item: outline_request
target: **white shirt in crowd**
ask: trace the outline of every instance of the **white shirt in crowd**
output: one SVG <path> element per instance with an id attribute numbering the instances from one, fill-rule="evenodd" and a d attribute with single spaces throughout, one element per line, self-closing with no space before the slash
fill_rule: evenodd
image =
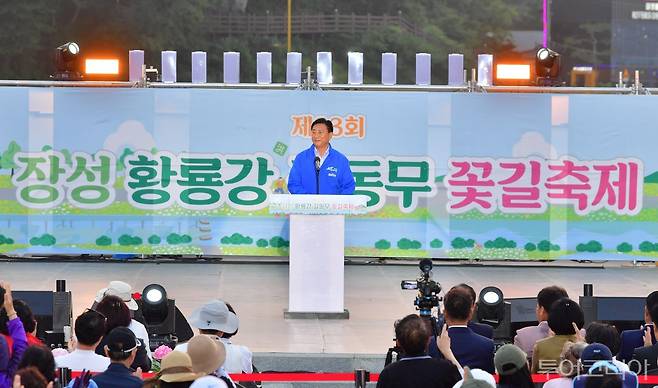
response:
<path id="1" fill-rule="evenodd" d="M 74 371 L 78 371 L 87 370 L 93 372 L 101 372 L 105 371 L 111 362 L 109 358 L 97 354 L 92 350 L 83 350 L 77 349 L 66 355 L 55 357 L 55 361 L 58 368 L 62 368 L 63 367 L 68 368 Z"/>
<path id="2" fill-rule="evenodd" d="M 152 358 L 149 341 L 148 333 L 144 325 L 138 321 L 132 319 L 130 324 L 128 327 L 135 335 L 145 346 L 148 357 Z"/>

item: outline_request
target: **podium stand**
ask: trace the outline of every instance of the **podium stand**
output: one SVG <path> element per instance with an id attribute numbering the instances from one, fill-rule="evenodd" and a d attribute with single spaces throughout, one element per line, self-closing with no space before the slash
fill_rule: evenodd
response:
<path id="1" fill-rule="evenodd" d="M 349 313 L 344 307 L 344 215 L 365 214 L 368 196 L 358 195 L 289 195 L 277 194 L 270 197 L 270 213 L 290 215 L 289 285 L 289 302 L 288 309 L 284 311 L 284 318 L 349 319 Z"/>

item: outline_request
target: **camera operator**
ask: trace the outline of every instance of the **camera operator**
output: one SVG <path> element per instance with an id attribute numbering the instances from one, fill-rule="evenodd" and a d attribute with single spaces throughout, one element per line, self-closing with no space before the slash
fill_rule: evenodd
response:
<path id="1" fill-rule="evenodd" d="M 460 365 L 467 366 L 472 369 L 478 368 L 494 374 L 494 343 L 492 339 L 476 334 L 472 329 L 468 327 L 468 323 L 472 316 L 472 304 L 471 297 L 468 291 L 462 288 L 454 287 L 445 295 L 444 302 L 444 312 L 449 334 L 451 341 L 451 349 Z M 429 355 L 437 358 L 441 358 L 441 354 L 436 351 L 436 348 L 430 346 Z"/>
<path id="2" fill-rule="evenodd" d="M 412 313 L 397 323 L 395 328 L 396 342 L 402 353 L 402 358 L 398 361 L 386 366 L 381 373 L 377 384 L 378 388 L 394 387 L 399 388 L 409 387 L 448 388 L 452 386 L 461 379 L 458 362 L 452 353 L 448 331 L 444 328 L 437 344 L 445 359 L 435 359 L 427 355 L 428 346 L 431 336 L 431 332 L 428 320 Z"/>

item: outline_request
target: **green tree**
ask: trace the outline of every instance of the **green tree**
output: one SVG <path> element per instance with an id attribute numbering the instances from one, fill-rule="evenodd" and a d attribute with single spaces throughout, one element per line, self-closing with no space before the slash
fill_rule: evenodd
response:
<path id="1" fill-rule="evenodd" d="M 391 245 L 391 243 L 387 240 L 383 239 L 379 239 L 375 244 L 375 248 L 378 249 L 383 250 L 390 249 Z"/>
<path id="2" fill-rule="evenodd" d="M 536 250 L 537 248 L 537 247 L 534 243 L 530 242 L 529 242 L 525 244 L 524 249 L 527 251 L 531 252 Z"/>
<path id="3" fill-rule="evenodd" d="M 112 244 L 112 239 L 109 237 L 105 235 L 103 235 L 96 239 L 96 245 L 101 246 L 108 246 Z"/>
<path id="4" fill-rule="evenodd" d="M 4 169 L 11 169 L 11 175 L 13 178 L 15 168 L 17 168 L 14 158 L 15 154 L 21 151 L 21 147 L 15 141 L 11 141 L 8 145 L 6 150 L 2 154 L 0 158 L 0 167 Z"/>
<path id="5" fill-rule="evenodd" d="M 430 247 L 436 249 L 440 248 L 443 246 L 443 242 L 441 240 L 434 238 L 430 243 Z"/>
<path id="6" fill-rule="evenodd" d="M 257 247 L 264 248 L 266 248 L 268 245 L 268 241 L 265 239 L 261 239 L 263 238 L 259 239 L 258 239 L 256 243 Z"/>
<path id="7" fill-rule="evenodd" d="M 633 246 L 625 241 L 617 246 L 617 250 L 618 252 L 627 253 L 632 251 L 633 250 Z"/>
<path id="8" fill-rule="evenodd" d="M 149 244 L 153 245 L 157 245 L 161 243 L 161 238 L 157 235 L 151 235 L 147 240 Z"/>

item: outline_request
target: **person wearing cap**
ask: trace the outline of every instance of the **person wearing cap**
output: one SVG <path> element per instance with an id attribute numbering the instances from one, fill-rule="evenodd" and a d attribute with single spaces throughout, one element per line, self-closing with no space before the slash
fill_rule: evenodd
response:
<path id="1" fill-rule="evenodd" d="M 226 346 L 226 360 L 224 364 L 225 371 L 229 373 L 253 373 L 252 358 L 252 352 L 244 346 L 233 344 L 229 338 L 238 331 L 239 325 L 239 321 L 237 316 L 224 301 L 215 299 L 206 303 L 194 311 L 188 320 L 191 326 L 197 328 L 201 334 L 217 337 Z M 175 350 L 183 351 L 187 351 L 187 344 L 183 343 L 176 346 Z"/>
<path id="2" fill-rule="evenodd" d="M 427 320 L 415 314 L 410 314 L 398 322 L 395 327 L 396 345 L 401 349 L 402 356 L 399 361 L 389 364 L 382 370 L 377 383 L 377 388 L 413 388 L 417 387 L 438 388 L 446 388 L 451 387 L 461 379 L 458 364 L 452 353 L 447 328 L 443 328 L 438 345 L 440 350 L 444 355 L 445 359 L 438 359 L 430 357 L 427 353 L 429 343 L 431 339 L 431 331 Z"/>
<path id="3" fill-rule="evenodd" d="M 555 335 L 549 337 L 536 342 L 533 353 L 531 373 L 556 373 L 560 360 L 560 355 L 563 349 L 564 345 L 567 341 L 577 342 L 581 334 L 580 330 L 584 325 L 584 312 L 576 302 L 568 298 L 562 298 L 552 304 L 549 314 L 548 321 L 549 327 Z"/>
<path id="4" fill-rule="evenodd" d="M 528 355 L 528 360 L 532 359 L 535 343 L 540 340 L 550 336 L 550 331 L 548 323 L 549 310 L 554 302 L 564 297 L 568 297 L 567 291 L 561 287 L 554 285 L 542 288 L 537 295 L 537 302 L 535 311 L 538 325 L 525 327 L 517 330 L 514 340 L 514 344 L 518 346 Z"/>
<path id="5" fill-rule="evenodd" d="M 93 372 L 101 372 L 106 370 L 110 363 L 110 358 L 96 354 L 95 350 L 105 333 L 105 317 L 93 310 L 87 310 L 76 318 L 74 327 L 76 343 L 75 348 L 71 353 L 54 358 L 58 368 L 68 368 L 74 371 L 78 371 L 87 370 Z"/>
<path id="6" fill-rule="evenodd" d="M 193 337 L 188 343 L 187 352 L 191 359 L 194 372 L 206 375 L 214 375 L 223 381 L 228 387 L 233 387 L 234 383 L 226 373 L 217 373 L 222 367 L 226 359 L 226 348 L 224 343 L 210 336 L 201 334 Z"/>
<path id="7" fill-rule="evenodd" d="M 131 321 L 130 312 L 126 304 L 120 297 L 112 295 L 106 295 L 103 299 L 97 306 L 97 311 L 106 317 L 106 334 L 117 327 L 124 327 L 130 330 L 128 327 Z M 146 350 L 140 338 L 136 357 L 132 365 L 133 369 L 141 368 L 142 370 L 147 371 L 151 369 L 151 361 Z M 105 355 L 104 347 L 107 343 L 107 337 L 104 337 L 96 348 L 96 354 Z"/>
<path id="8" fill-rule="evenodd" d="M 519 347 L 512 344 L 505 344 L 496 351 L 494 358 L 495 369 L 499 376 L 498 388 L 534 388 L 534 384 L 532 380 L 528 366 L 527 355 Z"/>
<path id="9" fill-rule="evenodd" d="M 132 296 L 132 289 L 131 285 L 122 281 L 115 280 L 110 282 L 108 286 L 98 291 L 96 295 L 92 309 L 95 309 L 96 305 L 101 302 L 105 296 L 112 295 L 120 297 L 127 306 L 130 311 L 131 317 L 131 321 L 128 327 L 143 344 L 146 350 L 148 357 L 152 359 L 148 333 L 145 326 L 134 318 L 135 312 L 139 310 L 139 306 Z"/>
<path id="10" fill-rule="evenodd" d="M 612 361 L 620 371 L 625 372 L 630 371 L 629 366 L 622 362 L 617 360 L 615 356 L 619 350 L 619 333 L 614 326 L 606 323 L 592 322 L 587 328 L 585 340 L 589 344 L 599 343 L 605 345 L 610 351 L 612 355 Z"/>
<path id="11" fill-rule="evenodd" d="M 116 327 L 110 331 L 106 338 L 104 349 L 106 355 L 110 358 L 111 362 L 106 371 L 94 376 L 92 379 L 99 388 L 136 388 L 144 386 L 141 378 L 136 376 L 141 374 L 139 367 L 136 373 L 130 367 L 136 357 L 138 348 L 140 344 L 132 331 L 126 327 Z"/>

